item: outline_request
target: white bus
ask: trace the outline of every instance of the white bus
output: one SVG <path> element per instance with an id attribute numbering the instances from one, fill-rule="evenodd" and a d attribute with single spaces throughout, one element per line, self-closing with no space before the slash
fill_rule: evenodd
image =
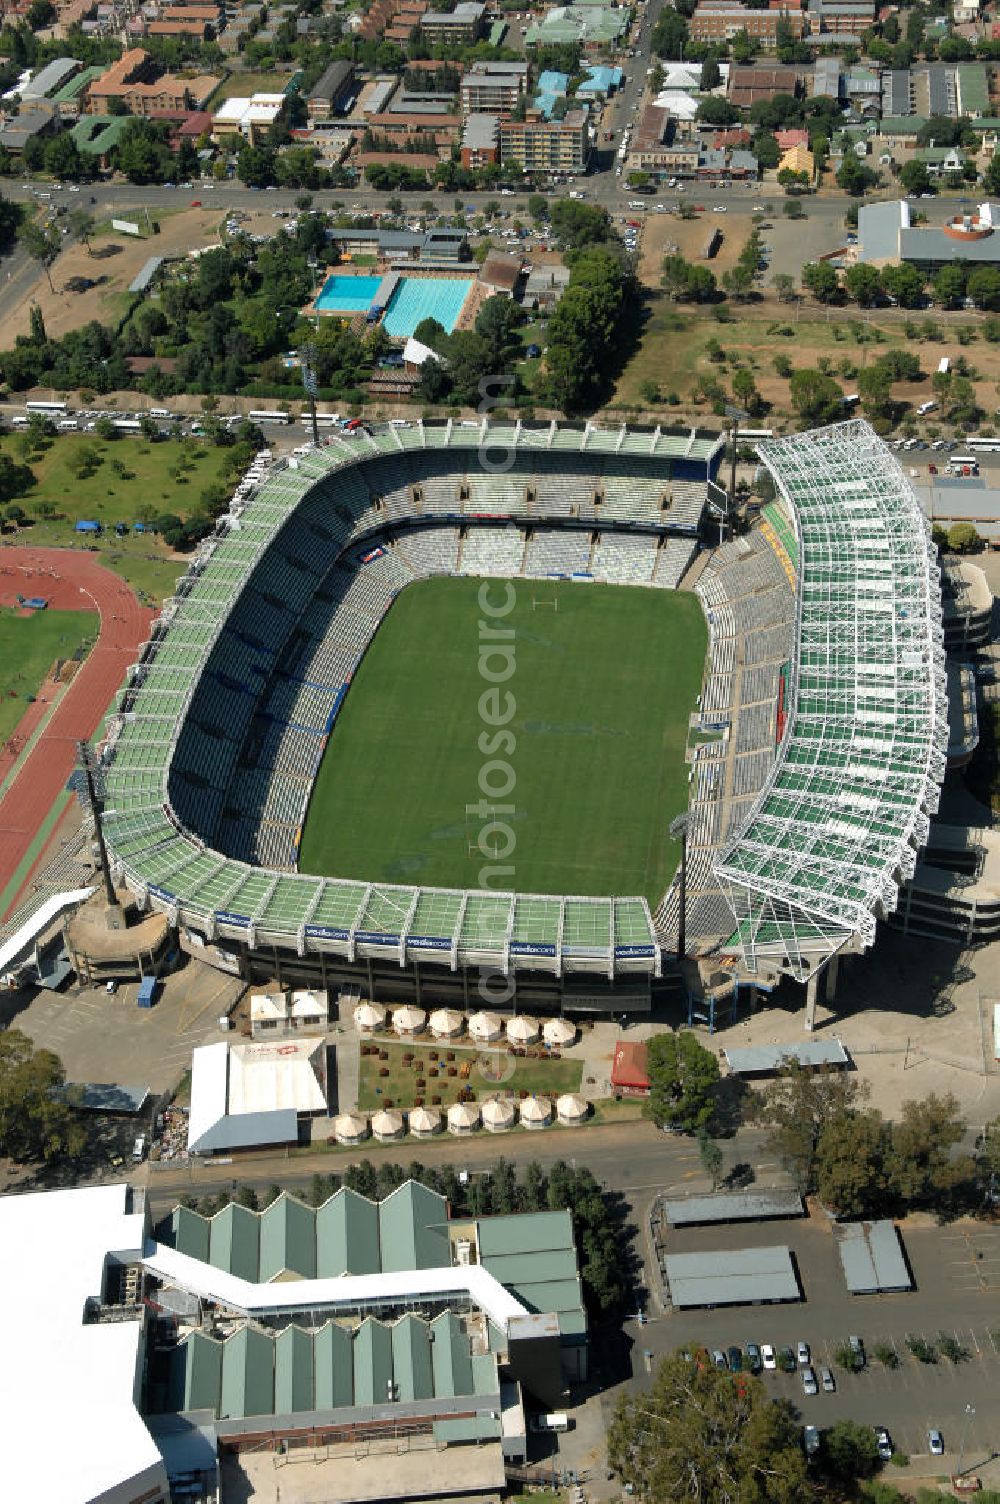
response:
<path id="1" fill-rule="evenodd" d="M 142 424 L 140 420 L 117 417 L 111 420 L 113 428 L 118 432 L 127 433 L 142 433 Z"/>
<path id="2" fill-rule="evenodd" d="M 979 475 L 979 465 L 978 458 L 972 454 L 951 454 L 946 467 L 946 471 L 959 476 L 963 473 L 975 475 Z"/>
<path id="3" fill-rule="evenodd" d="M 26 411 L 52 415 L 64 415 L 68 409 L 66 400 L 60 401 L 28 400 L 25 404 Z"/>
<path id="4" fill-rule="evenodd" d="M 280 410 L 251 410 L 247 415 L 250 422 L 283 424 L 288 425 L 291 420 L 287 412 Z"/>
<path id="5" fill-rule="evenodd" d="M 339 424 L 341 414 L 317 411 L 316 415 L 317 427 L 333 427 Z"/>
<path id="6" fill-rule="evenodd" d="M 752 429 L 742 428 L 737 430 L 736 439 L 737 443 L 745 440 L 752 441 L 771 439 L 774 435 L 774 431 L 770 428 L 760 428 Z"/>
<path id="7" fill-rule="evenodd" d="M 978 453 L 995 453 L 1000 452 L 1000 438 L 968 438 L 966 442 L 970 451 Z"/>

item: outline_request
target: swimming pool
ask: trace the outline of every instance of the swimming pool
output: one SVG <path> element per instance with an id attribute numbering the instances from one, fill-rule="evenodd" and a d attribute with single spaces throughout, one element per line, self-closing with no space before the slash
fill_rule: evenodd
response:
<path id="1" fill-rule="evenodd" d="M 379 276 L 362 276 L 333 274 L 327 278 L 314 306 L 320 311 L 333 311 L 341 313 L 366 313 L 369 309 L 382 280 Z"/>
<path id="2" fill-rule="evenodd" d="M 391 336 L 402 338 L 410 336 L 422 320 L 428 317 L 436 319 L 447 333 L 451 333 L 472 285 L 472 278 L 435 278 L 403 276 L 390 297 L 383 320 L 383 326 Z"/>

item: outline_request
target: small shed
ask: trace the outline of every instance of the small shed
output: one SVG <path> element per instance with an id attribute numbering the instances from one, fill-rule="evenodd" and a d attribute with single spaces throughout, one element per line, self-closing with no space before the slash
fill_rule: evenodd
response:
<path id="1" fill-rule="evenodd" d="M 102 530 L 102 524 L 95 520 L 78 520 L 75 525 L 74 531 L 81 534 L 100 534 Z"/>
<path id="2" fill-rule="evenodd" d="M 850 1056 L 839 1039 L 814 1039 L 797 1042 L 724 1049 L 723 1054 L 731 1074 L 747 1077 L 775 1075 L 791 1060 L 806 1069 L 821 1070 L 843 1069 L 850 1065 Z"/>
<path id="3" fill-rule="evenodd" d="M 908 1268 L 897 1228 L 890 1219 L 880 1221 L 845 1223 L 836 1228 L 837 1250 L 847 1287 L 851 1294 L 909 1291 L 913 1288 L 913 1281 Z"/>
<path id="4" fill-rule="evenodd" d="M 697 1252 L 665 1255 L 663 1263 L 671 1303 L 676 1309 L 745 1304 L 778 1303 L 802 1299 L 789 1248 L 780 1246 L 719 1251 L 701 1250 Z"/>
<path id="5" fill-rule="evenodd" d="M 650 1088 L 646 1067 L 647 1052 L 645 1043 L 619 1040 L 616 1045 L 612 1065 L 611 1084 L 615 1094 L 628 1097 L 648 1097 Z"/>

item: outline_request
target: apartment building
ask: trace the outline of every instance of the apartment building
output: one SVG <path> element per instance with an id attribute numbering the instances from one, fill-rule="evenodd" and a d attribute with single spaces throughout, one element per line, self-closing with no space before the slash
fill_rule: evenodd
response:
<path id="1" fill-rule="evenodd" d="M 501 159 L 505 164 L 516 161 L 530 174 L 549 172 L 577 174 L 585 170 L 588 154 L 587 115 L 584 110 L 569 110 L 562 119 L 546 120 L 538 111 L 529 111 L 523 122 L 511 119 L 502 120 L 500 126 Z"/>

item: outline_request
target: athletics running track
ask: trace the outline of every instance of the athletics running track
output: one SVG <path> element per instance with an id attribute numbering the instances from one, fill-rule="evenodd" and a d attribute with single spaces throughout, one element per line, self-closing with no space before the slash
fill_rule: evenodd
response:
<path id="1" fill-rule="evenodd" d="M 97 611 L 101 620 L 98 640 L 63 696 L 40 737 L 0 801 L 0 892 L 7 888 L 76 765 L 76 742 L 93 737 L 141 644 L 146 640 L 155 612 L 141 606 L 125 581 L 105 568 L 89 553 L 52 548 L 4 547 L 0 549 L 0 605 L 17 606 L 17 595 L 45 597 L 53 609 Z M 14 735 L 23 747 L 44 716 L 49 705 L 40 700 L 29 706 Z M 42 848 L 14 899 L 4 907 L 7 913 L 21 899 L 34 871 L 47 852 Z M 14 758 L 0 753 L 0 781 L 8 775 Z M 52 685 L 47 681 L 42 693 L 52 698 Z"/>

